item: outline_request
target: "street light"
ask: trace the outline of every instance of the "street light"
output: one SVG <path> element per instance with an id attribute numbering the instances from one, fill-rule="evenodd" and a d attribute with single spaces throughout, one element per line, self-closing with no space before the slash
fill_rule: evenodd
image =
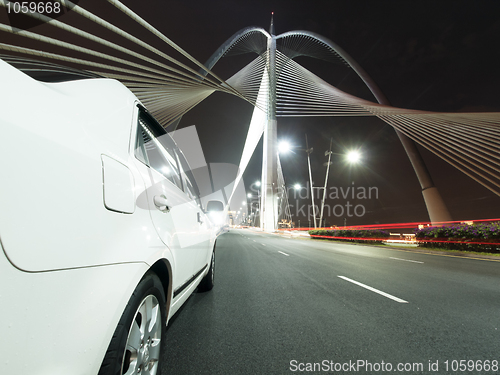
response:
<path id="1" fill-rule="evenodd" d="M 359 162 L 361 158 L 361 156 L 360 152 L 356 150 L 351 150 L 353 151 L 349 151 L 346 156 L 346 159 L 349 163 L 354 164 Z"/>
<path id="2" fill-rule="evenodd" d="M 286 141 L 281 141 L 278 145 L 278 149 L 279 153 L 286 153 L 290 151 L 291 149 L 291 148 L 290 144 Z"/>

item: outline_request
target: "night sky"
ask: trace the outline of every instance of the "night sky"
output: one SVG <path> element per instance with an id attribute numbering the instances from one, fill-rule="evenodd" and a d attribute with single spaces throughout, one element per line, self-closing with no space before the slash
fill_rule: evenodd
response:
<path id="1" fill-rule="evenodd" d="M 377 83 L 392 104 L 397 107 L 444 112 L 500 112 L 500 75 L 498 67 L 500 42 L 500 1 L 268 1 L 234 2 L 221 0 L 210 2 L 169 2 L 169 10 L 175 14 L 175 21 L 167 14 L 165 18 L 174 22 L 163 26 L 162 31 L 203 62 L 229 37 L 246 26 L 269 27 L 270 14 L 273 10 L 276 34 L 294 30 L 312 31 L 331 39 L 355 59 Z M 378 187 L 378 199 L 353 200 L 349 198 L 326 201 L 329 205 L 362 204 L 366 209 L 365 216 L 348 218 L 348 224 L 363 224 L 424 221 L 428 219 L 419 184 L 406 155 L 393 129 L 378 119 L 337 117 L 278 118 L 278 136 L 297 146 L 305 149 L 305 133 L 314 149 L 312 156 L 314 186 L 323 185 L 326 172 L 324 151 L 328 150 L 330 137 L 334 143 L 333 151 L 340 154 L 352 148 L 360 148 L 363 154 L 363 163 L 349 168 L 340 155 L 335 155 L 328 185 L 346 189 L 354 183 L 356 187 Z M 228 95 L 215 93 L 182 119 L 181 126 L 196 125 L 208 160 L 212 162 L 237 162 L 237 154 L 241 152 L 252 109 L 250 105 Z M 426 150 L 420 148 L 432 176 L 446 203 L 454 220 L 499 218 L 500 198 Z M 368 90 L 352 71 L 345 67 L 303 57 L 296 61 L 343 91 L 371 101 L 375 101 Z M 297 151 L 281 158 L 287 186 L 308 181 L 306 153 Z M 256 56 L 248 55 L 244 57 L 226 57 L 213 69 L 223 78 L 228 78 Z M 247 185 L 260 178 L 261 148 L 258 148 L 245 175 Z M 343 225 L 343 218 L 331 215 L 326 224 Z M 153 8 L 161 2 L 149 1 Z M 299 205 L 309 202 L 299 199 Z"/>
<path id="2" fill-rule="evenodd" d="M 257 26 L 268 29 L 272 11 L 276 34 L 294 30 L 313 31 L 330 39 L 342 48 L 362 66 L 396 107 L 445 112 L 500 112 L 500 75 L 498 65 L 500 54 L 500 1 L 386 1 L 382 0 L 302 1 L 244 1 L 128 0 L 123 2 L 197 59 L 203 64 L 225 40 L 244 27 Z M 377 118 L 331 117 L 278 118 L 278 136 L 301 148 L 305 148 L 305 134 L 314 150 L 311 156 L 314 186 L 324 185 L 327 158 L 323 155 L 333 137 L 333 152 L 340 154 L 352 148 L 359 148 L 363 155 L 362 164 L 349 167 L 340 156 L 335 154 L 328 185 L 339 187 L 378 187 L 378 199 L 340 199 L 327 201 L 328 205 L 362 204 L 367 210 L 364 216 L 349 218 L 347 224 L 364 224 L 427 221 L 428 217 L 419 184 L 406 155 L 393 129 Z M 228 94 L 215 93 L 184 116 L 180 127 L 196 125 L 208 162 L 238 164 L 253 108 L 250 104 Z M 421 152 L 454 220 L 499 218 L 500 198 L 421 147 Z M 354 72 L 343 66 L 303 57 L 295 60 L 339 89 L 364 99 L 376 101 Z M 308 179 L 306 153 L 298 151 L 281 157 L 286 185 L 305 184 Z M 227 79 L 254 59 L 256 54 L 224 58 L 213 69 L 222 78 Z M 259 146 L 244 177 L 247 185 L 260 179 L 261 148 Z M 80 0 L 81 6 L 98 13 L 101 7 L 110 7 L 102 1 Z M 343 217 L 332 216 L 326 220 L 328 225 L 343 225 Z M 103 16 L 113 22 L 113 14 L 106 11 Z M 298 205 L 309 203 L 303 199 Z"/>

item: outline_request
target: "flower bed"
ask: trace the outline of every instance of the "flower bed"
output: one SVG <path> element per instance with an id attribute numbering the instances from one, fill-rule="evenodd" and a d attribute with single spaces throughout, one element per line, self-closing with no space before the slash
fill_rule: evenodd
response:
<path id="1" fill-rule="evenodd" d="M 482 223 L 470 225 L 466 224 L 459 224 L 450 226 L 430 227 L 415 230 L 415 235 L 419 247 L 428 247 L 445 249 L 450 250 L 464 250 L 478 252 L 483 252 L 500 253 L 500 222 L 493 223 Z"/>
<path id="2" fill-rule="evenodd" d="M 356 242 L 361 243 L 380 243 L 390 237 L 389 232 L 382 230 L 373 230 L 337 229 L 335 230 L 310 230 L 309 233 L 311 237 L 316 238 L 340 241 Z"/>

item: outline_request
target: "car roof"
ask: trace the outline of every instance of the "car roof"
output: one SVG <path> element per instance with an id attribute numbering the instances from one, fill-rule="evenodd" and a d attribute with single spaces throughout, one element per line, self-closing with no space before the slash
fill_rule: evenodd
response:
<path id="1" fill-rule="evenodd" d="M 138 99 L 127 87 L 117 80 L 106 78 L 92 78 L 80 76 L 77 80 L 70 80 L 55 82 L 43 82 L 33 78 L 26 73 L 7 63 L 2 59 L 0 63 L 0 81 L 4 90 L 0 91 L 0 100 L 6 109 L 0 112 L 0 123 L 10 124 L 14 126 L 29 127 L 31 131 L 41 133 L 52 126 L 49 124 L 56 124 L 74 139 L 89 137 L 95 140 L 101 149 L 123 158 L 127 157 L 129 151 L 130 131 Z"/>

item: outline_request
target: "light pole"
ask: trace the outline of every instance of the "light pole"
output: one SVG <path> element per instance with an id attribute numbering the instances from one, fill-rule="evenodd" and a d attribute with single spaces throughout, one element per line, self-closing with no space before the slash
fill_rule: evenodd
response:
<path id="1" fill-rule="evenodd" d="M 320 214 L 320 227 L 323 221 L 323 216 L 327 187 L 330 165 L 332 164 L 331 159 L 331 154 L 342 155 L 340 154 L 332 152 L 332 145 L 333 139 L 330 140 L 330 146 L 329 150 L 325 152 L 325 156 L 328 156 L 328 161 L 326 164 L 327 168 L 326 172 L 325 181 L 323 189 L 323 195 Z M 351 164 L 355 164 L 359 162 L 361 158 L 361 153 L 357 150 L 352 150 L 345 154 L 345 159 Z"/>
<path id="2" fill-rule="evenodd" d="M 309 174 L 309 181 L 311 189 L 311 198 L 313 213 L 314 224 L 314 228 L 317 228 L 316 217 L 316 208 L 314 202 L 314 189 L 313 184 L 311 167 L 310 158 L 310 154 L 312 153 L 313 149 L 308 147 L 308 143 L 307 134 L 305 135 L 306 141 L 306 149 L 299 149 L 297 150 L 304 151 L 307 153 L 308 168 Z M 278 148 L 281 153 L 287 152 L 291 150 L 293 148 L 286 142 L 280 142 Z"/>
<path id="3" fill-rule="evenodd" d="M 314 202 L 314 189 L 313 184 L 311 167 L 310 158 L 310 154 L 311 154 L 313 150 L 312 146 L 310 149 L 308 146 L 307 134 L 305 135 L 306 141 L 306 149 L 308 164 L 309 175 L 311 191 L 311 196 L 313 215 L 314 228 L 316 229 L 317 228 L 316 217 L 316 208 Z"/>
<path id="4" fill-rule="evenodd" d="M 252 225 L 255 226 L 256 224 L 256 219 L 259 214 L 260 216 L 260 211 L 261 199 L 260 189 L 261 183 L 260 181 L 256 181 L 251 185 L 257 187 L 257 194 L 255 195 L 251 193 L 248 193 L 246 197 L 250 199 L 250 209 L 252 213 L 254 213 L 254 215 L 252 221 Z M 254 212 L 254 202 L 255 204 L 254 198 L 257 198 L 257 207 Z M 260 225 L 260 217 L 259 215 L 259 227 Z M 256 191 L 253 189 L 252 187 L 252 191 Z"/>
<path id="5" fill-rule="evenodd" d="M 293 185 L 294 190 L 298 191 L 299 190 L 301 189 L 301 185 L 297 183 Z M 298 224 L 298 228 L 300 228 L 300 218 L 299 220 L 297 215 Z"/>
<path id="6" fill-rule="evenodd" d="M 320 218 L 320 227 L 322 226 L 323 214 L 327 188 L 327 184 L 330 166 L 331 165 L 332 145 L 333 140 L 331 137 L 329 151 L 325 151 L 325 156 L 328 155 L 327 169 L 326 172 L 325 181 L 323 191 L 323 196 L 321 205 Z"/>
<path id="7" fill-rule="evenodd" d="M 350 164 L 357 164 L 361 159 L 361 153 L 357 150 L 352 150 L 342 154 L 332 152 L 333 139 L 331 138 L 329 150 L 325 152 L 325 156 L 328 156 L 328 162 L 323 165 L 327 166 L 324 186 L 315 189 L 323 189 L 323 196 L 322 196 L 319 222 L 319 226 L 321 226 L 323 222 L 323 216 L 326 197 L 327 190 L 327 186 L 332 155 L 344 155 L 346 161 Z M 315 187 L 313 185 L 310 155 L 314 149 L 308 147 L 308 140 L 306 134 L 306 149 L 301 149 L 293 147 L 287 142 L 280 142 L 278 146 L 280 153 L 285 153 L 289 151 L 293 148 L 298 150 L 305 151 L 307 154 L 308 161 L 309 183 L 311 187 L 311 199 L 313 214 L 314 229 L 318 227 L 314 197 L 314 191 Z M 300 185 L 296 184 L 293 188 L 300 189 Z M 309 228 L 311 225 L 310 220 L 309 222 Z"/>
<path id="8" fill-rule="evenodd" d="M 248 224 L 248 216 L 249 218 L 248 211 L 248 206 L 246 201 L 242 201 L 242 206 L 245 207 L 243 211 L 242 218 L 245 225 Z"/>
<path id="9" fill-rule="evenodd" d="M 250 202 L 250 219 L 252 222 L 252 226 L 254 226 L 253 209 L 253 205 L 251 200 Z M 252 199 L 252 195 L 253 194 L 249 193 L 247 194 L 247 198 Z"/>

